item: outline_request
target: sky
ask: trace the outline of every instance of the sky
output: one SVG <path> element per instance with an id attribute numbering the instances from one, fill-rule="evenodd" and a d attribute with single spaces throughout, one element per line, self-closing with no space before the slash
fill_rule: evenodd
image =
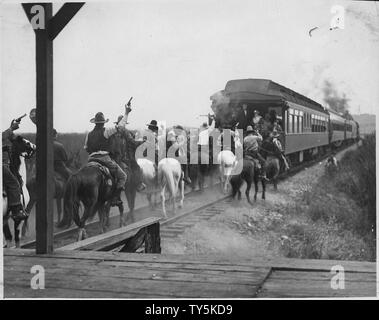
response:
<path id="1" fill-rule="evenodd" d="M 124 104 L 133 96 L 132 112 L 129 117 L 129 129 L 142 128 L 153 119 L 164 121 L 169 125 L 199 126 L 206 118 L 199 116 L 211 112 L 210 96 L 217 91 L 224 89 L 226 82 L 233 79 L 254 78 L 270 79 L 323 104 L 325 80 L 331 82 L 340 96 L 345 94 L 349 101 L 350 113 L 375 113 L 379 102 L 379 4 L 371 1 L 287 0 L 189 0 L 128 0 L 124 1 L 88 1 L 54 41 L 54 127 L 60 132 L 82 132 L 90 130 L 93 125 L 88 121 L 100 110 L 112 123 L 122 113 Z M 35 105 L 35 42 L 34 33 L 20 4 L 4 1 L 1 6 L 1 122 L 3 129 L 9 126 L 11 120 L 31 110 Z M 330 9 L 336 4 L 344 7 L 344 27 L 329 30 L 333 14 Z M 28 118 L 24 118 L 19 132 L 35 132 L 35 127 Z M 54 13 L 58 10 L 62 3 L 54 3 Z M 318 26 L 309 36 L 309 30 Z"/>

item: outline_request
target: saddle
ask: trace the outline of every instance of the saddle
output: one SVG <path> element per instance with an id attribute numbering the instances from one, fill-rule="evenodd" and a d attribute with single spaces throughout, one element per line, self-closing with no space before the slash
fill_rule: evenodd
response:
<path id="1" fill-rule="evenodd" d="M 258 170 L 258 172 L 261 168 L 261 165 L 259 161 L 259 160 L 248 154 L 244 156 L 244 159 L 249 160 L 254 162 L 256 170 Z"/>
<path id="2" fill-rule="evenodd" d="M 109 169 L 101 160 L 97 159 L 93 159 L 89 162 L 88 162 L 86 166 L 89 167 L 96 167 L 100 170 L 104 177 L 107 185 L 111 188 L 114 184 L 115 180 L 115 175 L 111 173 L 111 172 Z"/>

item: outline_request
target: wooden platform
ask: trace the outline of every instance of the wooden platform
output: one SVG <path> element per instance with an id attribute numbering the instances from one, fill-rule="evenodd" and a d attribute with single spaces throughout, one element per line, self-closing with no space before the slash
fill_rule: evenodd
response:
<path id="1" fill-rule="evenodd" d="M 4 249 L 4 298 L 11 298 L 211 298 L 258 298 L 299 297 L 376 297 L 376 263 L 320 260 L 274 259 L 260 259 L 237 261 L 228 261 L 219 257 L 208 257 L 180 255 L 146 254 L 82 251 L 58 251 L 52 255 L 36 255 L 33 250 L 17 249 Z M 32 290 L 29 284 L 33 275 L 30 271 L 33 265 L 40 265 L 45 268 L 45 290 Z M 345 271 L 345 289 L 335 290 L 330 286 L 332 275 L 330 270 L 333 265 L 342 265 Z"/>

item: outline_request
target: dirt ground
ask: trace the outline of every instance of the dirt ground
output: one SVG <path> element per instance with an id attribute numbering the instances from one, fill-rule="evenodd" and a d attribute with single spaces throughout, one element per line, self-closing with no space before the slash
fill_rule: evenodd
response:
<path id="1" fill-rule="evenodd" d="M 312 187 L 316 185 L 324 172 L 324 162 L 320 162 L 315 165 L 279 183 L 277 192 L 270 183 L 267 187 L 266 200 L 258 199 L 254 206 L 249 205 L 243 193 L 242 201 L 234 200 L 230 203 L 225 203 L 226 208 L 224 212 L 194 226 L 186 229 L 184 233 L 175 240 L 164 239 L 162 244 L 164 253 L 196 254 L 216 254 L 230 258 L 251 258 L 260 256 L 269 257 L 284 257 L 338 259 L 365 260 L 366 256 L 362 253 L 366 249 L 364 243 L 353 235 L 337 230 L 338 225 L 317 221 L 313 221 L 308 214 L 308 207 L 312 201 Z M 352 200 L 348 199 L 343 195 L 339 195 L 335 200 L 341 202 L 345 206 L 350 207 L 355 205 Z M 344 242 L 348 242 L 346 250 L 341 254 Z M 341 158 L 345 150 L 337 155 L 337 158 Z M 356 247 L 351 249 L 352 244 Z M 243 186 L 241 191 L 245 191 Z"/>

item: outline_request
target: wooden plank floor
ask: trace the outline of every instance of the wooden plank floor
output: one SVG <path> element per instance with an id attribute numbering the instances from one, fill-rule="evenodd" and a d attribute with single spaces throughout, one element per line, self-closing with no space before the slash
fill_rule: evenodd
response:
<path id="1" fill-rule="evenodd" d="M 36 255 L 33 250 L 4 249 L 4 298 L 172 298 L 257 298 L 298 297 L 321 297 L 358 296 L 371 297 L 376 296 L 376 263 L 321 260 L 275 259 L 258 258 L 253 260 L 229 261 L 222 257 L 212 256 L 205 257 L 199 256 L 155 254 L 137 254 L 110 252 L 76 251 L 57 251 L 52 255 Z M 333 290 L 330 285 L 331 277 L 330 268 L 335 265 L 342 265 L 345 270 L 345 290 Z M 30 270 L 33 265 L 42 265 L 46 273 L 44 290 L 34 290 L 30 288 L 30 282 L 33 275 Z"/>

